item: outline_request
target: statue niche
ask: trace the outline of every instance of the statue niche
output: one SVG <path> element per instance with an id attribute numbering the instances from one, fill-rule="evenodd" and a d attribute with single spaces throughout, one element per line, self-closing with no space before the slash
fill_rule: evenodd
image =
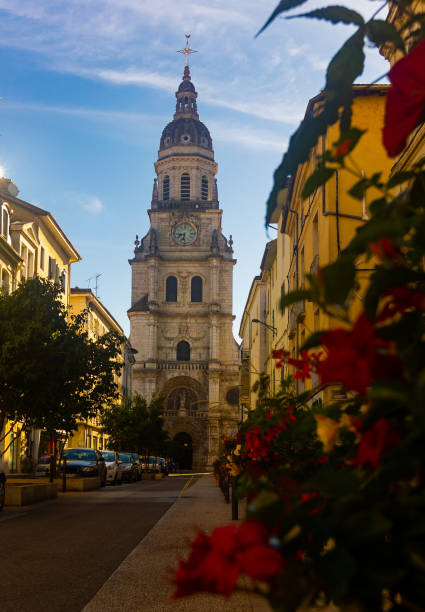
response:
<path id="1" fill-rule="evenodd" d="M 183 410 L 187 411 L 192 410 L 196 410 L 198 406 L 198 398 L 196 393 L 191 389 L 184 387 L 180 387 L 173 390 L 169 395 L 167 399 L 167 409 L 176 411 Z"/>

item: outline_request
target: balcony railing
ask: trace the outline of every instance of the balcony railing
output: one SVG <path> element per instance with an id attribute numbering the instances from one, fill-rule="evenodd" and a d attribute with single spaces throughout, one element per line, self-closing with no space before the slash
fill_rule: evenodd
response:
<path id="1" fill-rule="evenodd" d="M 164 410 L 161 414 L 165 417 L 171 418 L 180 417 L 203 418 L 208 418 L 208 411 L 202 411 L 190 410 L 186 411 L 172 410 Z"/>
<path id="2" fill-rule="evenodd" d="M 162 360 L 157 362 L 153 361 L 136 362 L 135 369 L 149 369 L 172 370 L 201 370 L 205 371 L 208 370 L 208 361 L 174 361 Z"/>
<path id="3" fill-rule="evenodd" d="M 159 361 L 157 364 L 157 369 L 178 370 L 208 370 L 208 362 L 202 361 Z"/>

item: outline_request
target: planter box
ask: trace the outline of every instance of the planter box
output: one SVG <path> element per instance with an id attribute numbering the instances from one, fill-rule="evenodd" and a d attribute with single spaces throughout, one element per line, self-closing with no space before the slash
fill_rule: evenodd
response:
<path id="1" fill-rule="evenodd" d="M 5 506 L 20 506 L 29 505 L 50 499 L 57 498 L 57 485 L 53 483 L 25 482 L 25 479 L 19 479 L 19 481 L 12 481 L 8 479 L 6 483 L 6 487 Z"/>
<path id="2" fill-rule="evenodd" d="M 100 479 L 96 477 L 78 478 L 70 477 L 66 477 L 66 491 L 78 491 L 82 492 L 87 491 L 98 489 L 100 488 Z M 57 486 L 59 491 L 62 491 L 62 486 L 63 482 L 62 478 L 58 478 L 54 480 Z"/>
<path id="3" fill-rule="evenodd" d="M 161 479 L 165 476 L 164 475 L 163 473 L 155 473 L 155 479 Z"/>
<path id="4" fill-rule="evenodd" d="M 150 480 L 155 479 L 155 474 L 153 473 L 148 472 L 146 473 L 142 473 L 142 480 Z"/>

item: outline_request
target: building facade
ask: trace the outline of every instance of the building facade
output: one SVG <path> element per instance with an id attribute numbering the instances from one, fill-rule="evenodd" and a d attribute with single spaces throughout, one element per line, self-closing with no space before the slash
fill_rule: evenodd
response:
<path id="1" fill-rule="evenodd" d="M 67 309 L 69 305 L 71 265 L 81 260 L 80 256 L 51 213 L 19 198 L 19 190 L 10 179 L 2 177 L 0 181 L 0 204 L 1 210 L 0 233 L 0 274 L 2 291 L 8 294 L 15 290 L 22 281 L 37 276 L 59 283 L 61 288 L 61 300 Z M 12 473 L 24 469 L 25 461 L 28 457 L 38 457 L 41 430 L 32 430 L 16 439 L 15 434 L 19 429 L 19 425 L 6 422 L 0 432 L 0 454 Z"/>
<path id="2" fill-rule="evenodd" d="M 124 337 L 124 331 L 99 298 L 93 292 L 90 288 L 72 287 L 70 293 L 70 313 L 76 315 L 87 310 L 86 330 L 90 340 L 95 341 L 103 335 L 111 331 L 115 332 Z M 79 421 L 77 430 L 73 432 L 67 443 L 69 447 L 75 447 L 92 448 L 101 450 L 107 448 L 108 437 L 104 432 L 99 418 L 95 417 L 86 421 Z M 126 403 L 131 398 L 132 388 L 132 369 L 134 362 L 134 356 L 129 342 L 126 338 L 123 343 L 121 357 L 122 367 L 120 375 L 115 380 L 120 398 L 119 402 Z"/>
<path id="3" fill-rule="evenodd" d="M 186 64 L 182 81 L 176 93 L 176 111 L 172 120 L 162 132 L 158 156 L 151 205 L 149 211 L 150 225 L 148 233 L 140 240 L 136 237 L 134 256 L 129 262 L 132 269 L 131 306 L 129 310 L 131 344 L 137 351 L 133 375 L 133 389 L 149 401 L 153 395 L 163 394 L 165 398 L 165 425 L 171 437 L 184 443 L 188 451 L 185 461 L 187 467 L 201 468 L 211 464 L 217 455 L 220 437 L 236 430 L 239 417 L 238 387 L 239 383 L 238 346 L 233 337 L 232 289 L 234 260 L 232 242 L 223 235 L 221 226 L 222 212 L 219 207 L 216 178 L 217 168 L 210 134 L 206 126 L 200 122 L 197 107 L 197 93 L 191 80 L 190 69 Z"/>

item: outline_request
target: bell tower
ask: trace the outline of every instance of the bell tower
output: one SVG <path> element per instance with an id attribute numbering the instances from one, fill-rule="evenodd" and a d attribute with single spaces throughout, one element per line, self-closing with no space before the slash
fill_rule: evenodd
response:
<path id="1" fill-rule="evenodd" d="M 186 456 L 182 459 L 181 467 L 201 469 L 211 465 L 217 455 L 220 436 L 236 431 L 239 417 L 239 374 L 238 346 L 233 337 L 232 288 L 234 259 L 232 241 L 223 235 L 221 226 L 222 212 L 219 206 L 216 178 L 217 168 L 209 129 L 198 119 L 197 93 L 191 79 L 189 65 L 186 61 L 183 77 L 176 93 L 176 109 L 173 119 L 163 130 L 156 163 L 151 205 L 148 211 L 150 226 L 148 232 L 141 240 L 136 236 L 134 256 L 129 262 L 132 269 L 131 307 L 128 311 L 131 344 L 137 350 L 133 382 L 136 392 L 149 400 L 155 393 L 165 396 L 164 420 L 171 439 L 185 440 Z M 186 46 L 182 51 L 187 59 L 194 50 L 190 49 L 187 36 Z"/>

